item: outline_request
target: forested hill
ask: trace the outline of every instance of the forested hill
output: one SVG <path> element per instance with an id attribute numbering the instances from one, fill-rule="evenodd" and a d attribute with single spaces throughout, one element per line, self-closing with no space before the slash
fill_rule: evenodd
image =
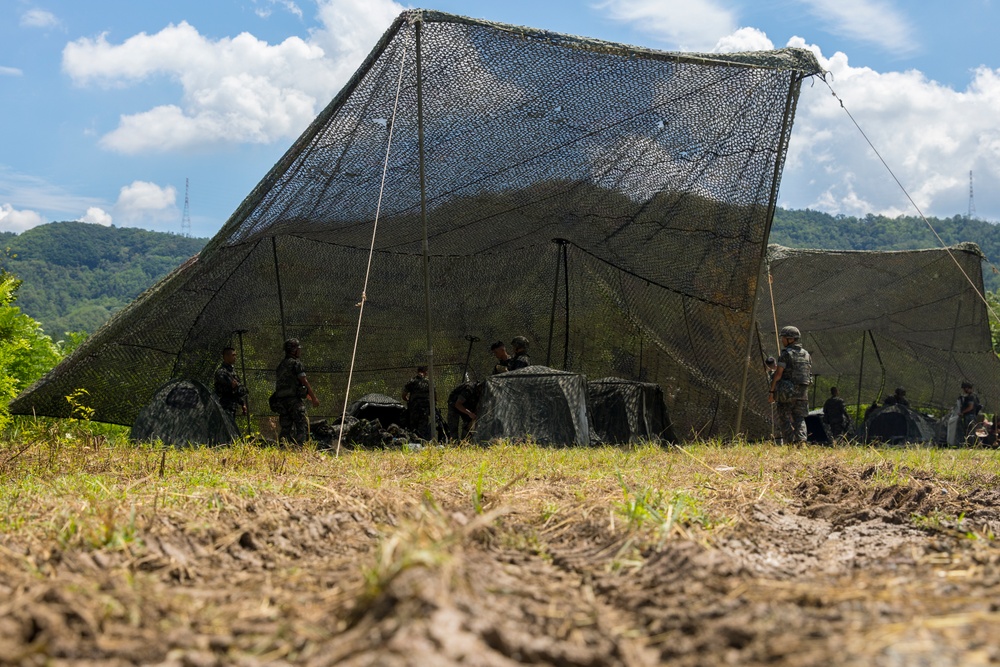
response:
<path id="1" fill-rule="evenodd" d="M 94 332 L 115 311 L 126 305 L 142 292 L 200 250 L 208 240 L 139 229 L 110 227 L 78 222 L 55 222 L 33 228 L 18 235 L 10 232 L 0 232 L 0 244 L 8 251 L 2 266 L 23 280 L 15 303 L 27 314 L 41 322 L 46 332 L 55 338 L 60 338 L 68 331 Z"/>
<path id="2" fill-rule="evenodd" d="M 919 217 L 905 217 L 893 218 L 871 215 L 861 218 L 837 216 L 810 210 L 788 210 L 779 208 L 776 212 L 769 242 L 795 248 L 810 248 L 840 250 L 906 250 L 942 247 L 926 223 Z M 976 243 L 992 264 L 1000 267 L 1000 225 L 960 215 L 949 218 L 927 218 L 947 246 L 969 241 Z M 996 274 L 987 266 L 984 275 L 986 290 L 996 292 L 1000 289 L 1000 274 Z"/>
<path id="3" fill-rule="evenodd" d="M 133 228 L 106 227 L 78 222 L 54 222 L 20 233 L 0 232 L 0 244 L 9 249 L 2 265 L 23 280 L 16 302 L 25 313 L 40 321 L 48 334 L 60 339 L 67 331 L 93 332 L 116 311 L 204 247 L 207 240 Z M 835 216 L 811 210 L 777 209 L 770 242 L 792 247 L 850 250 L 898 250 L 940 247 L 926 223 L 917 217 L 890 218 L 871 215 L 861 218 Z M 969 241 L 977 243 L 991 262 L 1000 266 L 1000 227 L 988 222 L 958 217 L 929 219 L 947 245 Z M 987 289 L 1000 292 L 1000 274 L 985 271 Z"/>

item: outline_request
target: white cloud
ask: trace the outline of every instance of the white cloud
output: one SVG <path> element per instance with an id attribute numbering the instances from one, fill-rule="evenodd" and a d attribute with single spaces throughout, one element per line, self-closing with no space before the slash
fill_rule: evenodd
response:
<path id="1" fill-rule="evenodd" d="M 21 16 L 20 23 L 21 27 L 42 28 L 49 28 L 56 27 L 60 25 L 59 19 L 52 13 L 41 9 L 35 8 L 27 11 Z"/>
<path id="2" fill-rule="evenodd" d="M 134 181 L 132 184 L 122 187 L 117 201 L 114 207 L 115 215 L 126 223 L 133 223 L 157 221 L 174 218 L 178 218 L 176 206 L 177 190 L 172 186 L 162 187 L 154 183 L 143 181 Z"/>
<path id="3" fill-rule="evenodd" d="M 810 45 L 843 103 L 925 215 L 950 216 L 966 212 L 968 203 L 968 172 L 975 171 L 977 210 L 984 216 L 1000 214 L 1000 150 L 1000 128 L 996 123 L 996 109 L 1000 107 L 1000 71 L 980 66 L 965 90 L 956 90 L 929 79 L 918 71 L 881 73 L 865 67 L 852 67 L 842 52 L 825 59 L 818 47 Z M 874 213 L 888 215 L 917 214 L 826 84 L 819 80 L 805 81 L 802 88 L 781 189 L 781 205 L 796 208 L 808 207 L 832 213 L 859 215 Z M 793 37 L 788 46 L 807 47 L 803 39 Z"/>
<path id="4" fill-rule="evenodd" d="M 77 220 L 81 222 L 96 224 L 104 226 L 110 226 L 112 223 L 112 216 L 101 208 L 99 207 L 89 207 L 85 215 Z"/>
<path id="5" fill-rule="evenodd" d="M 602 10 L 612 19 L 621 22 L 631 24 L 634 29 L 650 35 L 668 48 L 689 51 L 708 51 L 722 36 L 732 34 L 737 28 L 736 14 L 715 0 L 604 0 L 595 4 L 595 8 Z"/>
<path id="6" fill-rule="evenodd" d="M 739 29 L 733 33 L 722 38 L 718 41 L 712 51 L 716 53 L 730 53 L 760 50 L 771 50 L 775 47 L 765 33 L 755 28 L 745 27 Z"/>
<path id="7" fill-rule="evenodd" d="M 21 232 L 27 229 L 43 224 L 44 220 L 40 214 L 32 210 L 22 210 L 14 209 L 10 203 L 5 203 L 0 206 L 0 230 L 5 231 Z"/>
<path id="8" fill-rule="evenodd" d="M 910 21 L 894 7 L 890 0 L 800 0 L 811 9 L 814 15 L 827 23 L 827 28 L 833 33 L 881 46 L 889 50 L 908 52 L 914 51 L 917 47 Z"/>
<path id="9" fill-rule="evenodd" d="M 103 206 L 101 199 L 75 195 L 40 178 L 12 171 L 4 165 L 0 163 L 0 199 L 11 202 L 13 206 L 44 211 L 51 219 L 71 219 L 81 211 L 93 206 Z"/>
<path id="10" fill-rule="evenodd" d="M 175 79 L 184 90 L 179 104 L 165 105 L 121 117 L 117 128 L 101 138 L 102 147 L 128 154 L 196 148 L 213 143 L 266 143 L 297 136 L 351 75 L 403 6 L 389 0 L 320 0 L 317 15 L 322 27 L 311 31 L 308 39 L 291 37 L 274 46 L 247 33 L 215 40 L 205 37 L 186 22 L 164 28 L 156 34 L 141 33 L 114 45 L 104 35 L 72 41 L 63 50 L 63 70 L 80 86 L 125 87 L 160 75 Z M 298 6 L 282 0 L 278 3 L 294 13 Z"/>
<path id="11" fill-rule="evenodd" d="M 12 67 L 0 66 L 0 76 L 21 76 L 24 72 L 20 69 Z"/>

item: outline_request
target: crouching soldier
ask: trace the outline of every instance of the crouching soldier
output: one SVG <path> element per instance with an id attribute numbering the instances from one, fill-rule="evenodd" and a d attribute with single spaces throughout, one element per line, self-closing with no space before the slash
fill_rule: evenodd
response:
<path id="1" fill-rule="evenodd" d="M 451 437 L 457 441 L 468 437 L 472 424 L 477 417 L 478 404 L 482 391 L 483 383 L 464 382 L 453 389 L 448 398 L 448 426 Z"/>

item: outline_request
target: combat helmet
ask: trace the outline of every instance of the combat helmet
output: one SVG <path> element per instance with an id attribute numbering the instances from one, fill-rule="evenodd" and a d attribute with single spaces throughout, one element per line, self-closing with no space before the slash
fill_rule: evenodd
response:
<path id="1" fill-rule="evenodd" d="M 511 343 L 515 350 L 520 349 L 526 350 L 528 348 L 529 342 L 527 338 L 523 336 L 517 336 L 512 339 Z"/>
<path id="2" fill-rule="evenodd" d="M 301 347 L 298 338 L 288 338 L 284 343 L 284 351 L 287 355 L 292 352 L 296 349 Z"/>
<path id="3" fill-rule="evenodd" d="M 800 339 L 801 335 L 799 329 L 793 326 L 784 326 L 780 331 L 780 336 L 783 337 L 791 338 L 796 340 Z"/>

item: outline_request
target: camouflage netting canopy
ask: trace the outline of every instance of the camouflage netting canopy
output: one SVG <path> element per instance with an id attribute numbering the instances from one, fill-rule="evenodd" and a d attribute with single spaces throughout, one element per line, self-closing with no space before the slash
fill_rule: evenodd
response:
<path id="1" fill-rule="evenodd" d="M 976 244 L 966 243 L 946 249 L 883 252 L 795 250 L 772 245 L 768 251 L 778 328 L 791 324 L 801 329 L 803 346 L 812 354 L 816 408 L 830 396 L 829 387 L 837 386 L 847 405 L 863 408 L 903 387 L 913 409 L 948 410 L 955 404 L 962 379 L 971 381 L 988 412 L 1000 411 L 1000 360 L 993 351 L 986 306 L 975 290 L 983 294 L 982 255 Z M 763 356 L 774 355 L 777 345 L 768 290 L 762 288 L 757 312 Z M 762 371 L 754 386 L 764 386 Z"/>
<path id="2" fill-rule="evenodd" d="M 425 321 L 430 320 L 437 394 L 442 400 L 462 378 L 470 335 L 482 341 L 471 350 L 470 372 L 480 378 L 492 366 L 487 342 L 523 334 L 531 340 L 532 361 L 598 378 L 613 375 L 662 385 L 678 437 L 730 433 L 733 426 L 752 325 L 753 300 L 801 81 L 821 71 L 811 52 L 795 49 L 736 54 L 667 53 L 412 9 L 399 16 L 352 79 L 249 195 L 203 252 L 139 298 L 12 405 L 15 412 L 67 416 L 65 396 L 78 387 L 88 388 L 97 420 L 128 424 L 157 385 L 172 377 L 209 378 L 222 346 L 242 342 L 252 414 L 264 413 L 285 336 L 303 341 L 303 360 L 323 405 L 311 416 L 340 416 L 376 211 L 378 226 L 351 398 L 374 392 L 396 396 L 428 349 Z M 748 430 L 765 434 L 767 407 L 758 396 L 743 421 Z M 428 229 L 430 316 L 425 318 L 422 200 Z M 392 138 L 383 197 L 379 191 L 391 128 Z"/>

